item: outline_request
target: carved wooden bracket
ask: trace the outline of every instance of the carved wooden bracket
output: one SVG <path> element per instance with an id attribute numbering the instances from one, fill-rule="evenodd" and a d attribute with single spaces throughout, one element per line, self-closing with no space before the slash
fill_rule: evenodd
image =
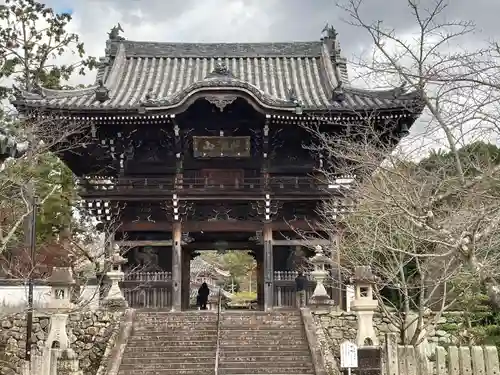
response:
<path id="1" fill-rule="evenodd" d="M 222 112 L 226 106 L 234 102 L 237 98 L 237 96 L 233 95 L 212 95 L 210 96 L 205 96 L 205 99 L 212 104 L 213 104 Z"/>

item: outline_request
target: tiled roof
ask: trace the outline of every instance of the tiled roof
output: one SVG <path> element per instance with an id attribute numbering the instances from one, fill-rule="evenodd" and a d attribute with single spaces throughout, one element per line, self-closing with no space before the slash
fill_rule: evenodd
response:
<path id="1" fill-rule="evenodd" d="M 14 103 L 61 109 L 105 109 L 128 110 L 143 107 L 160 107 L 165 110 L 174 110 L 197 92 L 211 92 L 222 89 L 252 96 L 262 105 L 271 109 L 293 111 L 298 102 L 304 110 L 322 110 L 392 108 L 404 107 L 417 98 L 415 93 L 405 94 L 397 90 L 377 91 L 355 89 L 349 86 L 345 60 L 340 55 L 340 50 L 334 48 L 324 40 L 312 42 L 266 43 L 214 43 L 204 44 L 119 41 L 108 41 L 107 56 L 102 62 L 97 77 L 103 84 L 100 89 L 108 93 L 109 99 L 101 102 L 96 99 L 97 85 L 84 89 L 64 91 L 50 90 L 39 88 L 36 93 L 19 92 Z M 339 100 L 333 93 L 340 88 L 344 98 Z"/>
<path id="2" fill-rule="evenodd" d="M 204 272 L 208 272 L 216 274 L 221 276 L 226 277 L 230 276 L 230 273 L 198 257 L 195 257 L 190 263 L 190 273 L 195 275 Z"/>

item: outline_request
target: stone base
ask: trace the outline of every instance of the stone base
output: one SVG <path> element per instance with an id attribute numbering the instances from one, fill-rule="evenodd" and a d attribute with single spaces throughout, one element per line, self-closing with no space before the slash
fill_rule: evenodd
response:
<path id="1" fill-rule="evenodd" d="M 314 295 L 309 299 L 308 304 L 314 306 L 331 306 L 335 305 L 335 304 L 334 300 L 330 299 L 330 297 L 328 296 L 314 296 Z"/>
<path id="2" fill-rule="evenodd" d="M 124 299 L 104 299 L 102 302 L 102 306 L 109 309 L 114 310 L 120 310 L 128 308 L 128 304 L 126 300 Z"/>

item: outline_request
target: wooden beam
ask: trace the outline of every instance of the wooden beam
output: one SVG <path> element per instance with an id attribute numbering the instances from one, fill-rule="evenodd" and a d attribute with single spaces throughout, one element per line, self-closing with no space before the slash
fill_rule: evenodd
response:
<path id="1" fill-rule="evenodd" d="M 254 242 L 244 241 L 227 241 L 227 249 L 232 250 L 252 250 L 260 246 L 262 246 Z M 184 244 L 184 248 L 198 251 L 199 250 L 217 250 L 218 248 L 216 241 L 212 242 L 208 241 L 199 242 L 195 241 L 185 245 Z"/>
<path id="2" fill-rule="evenodd" d="M 230 221 L 220 220 L 218 221 L 188 221 L 183 223 L 182 227 L 184 232 L 242 232 L 253 233 L 262 230 L 262 223 L 257 221 Z M 170 232 L 172 229 L 172 223 L 167 221 L 163 222 L 156 222 L 140 221 L 138 222 L 125 222 L 117 229 L 123 232 L 135 232 L 139 231 L 160 232 Z M 299 220 L 288 223 L 284 222 L 277 222 L 269 223 L 273 231 L 288 231 L 296 229 L 307 230 L 318 229 L 318 225 L 313 221 Z"/>
<path id="3" fill-rule="evenodd" d="M 170 247 L 174 244 L 172 240 L 163 240 L 159 241 L 151 240 L 137 240 L 135 241 L 114 241 L 114 244 L 125 247 L 140 247 L 145 246 L 166 247 Z M 181 244 L 185 244 L 183 241 Z"/>
<path id="4" fill-rule="evenodd" d="M 316 239 L 314 240 L 273 240 L 273 245 L 276 246 L 318 246 L 316 245 L 325 246 L 329 246 L 332 242 L 328 240 L 320 239 Z"/>

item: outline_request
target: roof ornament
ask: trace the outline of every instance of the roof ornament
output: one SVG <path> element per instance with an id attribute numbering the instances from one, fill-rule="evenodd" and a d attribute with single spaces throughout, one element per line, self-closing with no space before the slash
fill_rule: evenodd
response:
<path id="1" fill-rule="evenodd" d="M 148 90 L 148 91 L 145 96 L 145 101 L 147 102 L 151 102 L 155 100 L 156 99 L 154 94 L 153 89 L 152 89 Z"/>
<path id="2" fill-rule="evenodd" d="M 299 115 L 303 113 L 302 107 L 302 104 L 300 100 L 299 100 L 295 90 L 293 87 L 290 87 L 287 91 L 287 97 L 289 101 L 295 105 L 295 112 L 298 116 Z"/>
<path id="3" fill-rule="evenodd" d="M 339 81 L 336 87 L 333 89 L 332 94 L 332 100 L 335 102 L 340 103 L 344 101 L 346 97 L 345 98 L 345 93 L 343 88 L 342 85 L 342 81 Z"/>
<path id="4" fill-rule="evenodd" d="M 235 77 L 233 75 L 230 71 L 224 61 L 220 58 L 218 58 L 213 71 L 209 74 L 208 74 L 206 78 L 222 77 L 233 78 Z"/>
<path id="5" fill-rule="evenodd" d="M 126 39 L 118 34 L 120 34 L 120 32 L 124 32 L 123 28 L 121 26 L 119 22 L 117 25 L 112 28 L 111 29 L 109 33 L 108 31 L 108 40 L 117 41 L 121 41 Z"/>
<path id="6" fill-rule="evenodd" d="M 101 78 L 98 83 L 99 86 L 95 89 L 95 96 L 96 100 L 102 103 L 108 100 L 109 100 L 109 89 L 106 87 L 105 86 L 103 81 Z"/>
<path id="7" fill-rule="evenodd" d="M 326 33 L 325 37 L 331 39 L 336 39 L 338 34 L 335 28 L 327 23 L 322 31 L 322 33 Z"/>
<path id="8" fill-rule="evenodd" d="M 289 87 L 287 91 L 287 97 L 289 101 L 296 104 L 297 102 L 298 104 L 298 98 L 295 90 L 293 87 Z"/>
<path id="9" fill-rule="evenodd" d="M 407 83 L 408 82 L 404 81 L 397 87 L 393 90 L 393 94 L 394 98 L 397 98 L 405 94 L 408 90 L 407 86 L 406 88 Z"/>

